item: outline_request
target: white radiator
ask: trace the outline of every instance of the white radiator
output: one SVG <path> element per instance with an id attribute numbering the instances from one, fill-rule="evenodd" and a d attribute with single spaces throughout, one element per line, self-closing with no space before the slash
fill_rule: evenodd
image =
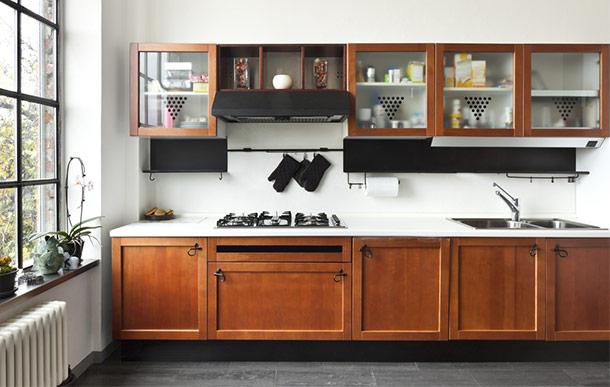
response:
<path id="1" fill-rule="evenodd" d="M 67 323 L 66 302 L 60 301 L 54 301 L 41 304 L 11 319 L 0 324 L 0 386 L 57 386 L 68 378 L 67 337 Z"/>

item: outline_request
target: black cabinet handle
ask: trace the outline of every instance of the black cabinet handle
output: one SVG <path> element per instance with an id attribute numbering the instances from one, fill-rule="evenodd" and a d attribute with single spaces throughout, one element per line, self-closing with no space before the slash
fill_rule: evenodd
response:
<path id="1" fill-rule="evenodd" d="M 568 257 L 568 251 L 560 248 L 559 244 L 556 244 L 555 248 L 552 249 L 552 251 L 556 253 L 559 257 L 565 258 Z"/>
<path id="2" fill-rule="evenodd" d="M 530 253 L 529 251 L 530 256 L 534 257 L 536 256 L 538 251 L 542 249 L 538 247 L 537 244 L 534 244 L 534 245 L 530 251 Z"/>
<path id="3" fill-rule="evenodd" d="M 347 274 L 342 271 L 344 270 L 340 269 L 339 273 L 335 274 L 333 277 L 333 281 L 335 282 L 339 282 L 343 279 L 341 278 L 347 276 Z"/>
<path id="4" fill-rule="evenodd" d="M 358 250 L 361 252 L 362 252 L 364 257 L 368 258 L 372 258 L 373 254 L 371 249 L 365 244 Z"/>
<path id="5" fill-rule="evenodd" d="M 188 248 L 187 255 L 191 256 L 195 256 L 196 255 L 198 250 L 202 250 L 201 246 L 200 248 L 198 244 L 199 243 L 195 243 L 194 247 L 193 247 L 189 249 Z"/>
<path id="6" fill-rule="evenodd" d="M 220 282 L 224 282 L 226 281 L 226 277 L 224 273 L 223 273 L 221 269 L 218 269 L 213 275 L 217 277 Z"/>

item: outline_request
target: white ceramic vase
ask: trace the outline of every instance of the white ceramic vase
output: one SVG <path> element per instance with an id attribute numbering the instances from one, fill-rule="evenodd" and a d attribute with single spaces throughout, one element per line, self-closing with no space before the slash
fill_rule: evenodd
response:
<path id="1" fill-rule="evenodd" d="M 292 86 L 292 77 L 286 74 L 279 74 L 274 76 L 272 82 L 275 89 L 290 89 Z"/>

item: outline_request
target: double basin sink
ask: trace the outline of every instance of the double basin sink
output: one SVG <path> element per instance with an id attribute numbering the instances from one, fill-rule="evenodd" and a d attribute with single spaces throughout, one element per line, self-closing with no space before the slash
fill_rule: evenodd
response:
<path id="1" fill-rule="evenodd" d="M 599 227 L 561 219 L 552 218 L 530 219 L 523 219 L 520 221 L 513 221 L 509 219 L 487 218 L 449 218 L 453 221 L 470 227 L 476 229 L 573 229 L 588 229 L 592 230 L 596 229 L 600 229 Z"/>

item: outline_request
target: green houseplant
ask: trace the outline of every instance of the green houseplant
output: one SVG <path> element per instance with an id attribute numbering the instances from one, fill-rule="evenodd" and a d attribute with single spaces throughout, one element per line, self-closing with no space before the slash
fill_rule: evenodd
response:
<path id="1" fill-rule="evenodd" d="M 70 254 L 70 256 L 75 256 L 81 259 L 84 241 L 83 237 L 86 237 L 99 243 L 98 239 L 91 235 L 92 231 L 101 227 L 101 225 L 86 225 L 89 223 L 93 222 L 102 218 L 100 215 L 95 217 L 84 220 L 73 225 L 69 231 L 53 231 L 35 234 L 29 239 L 33 240 L 46 236 L 52 237 L 58 241 L 58 245 L 61 246 L 64 251 Z"/>
<path id="2" fill-rule="evenodd" d="M 17 272 L 17 268 L 12 265 L 12 261 L 10 257 L 6 256 L 0 258 L 0 293 L 4 293 L 9 292 L 14 290 L 15 286 L 15 280 Z"/>

